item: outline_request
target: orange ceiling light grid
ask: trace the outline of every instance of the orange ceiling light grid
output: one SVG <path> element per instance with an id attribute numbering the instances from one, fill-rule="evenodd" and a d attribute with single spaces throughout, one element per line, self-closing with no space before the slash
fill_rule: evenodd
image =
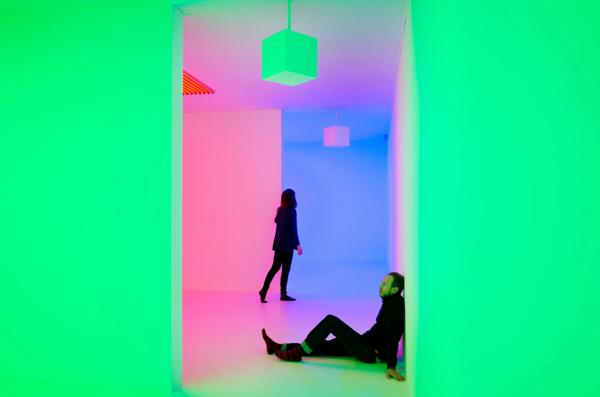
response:
<path id="1" fill-rule="evenodd" d="M 203 83 L 186 71 L 184 69 L 183 74 L 183 95 L 199 95 L 214 94 L 215 90 Z"/>

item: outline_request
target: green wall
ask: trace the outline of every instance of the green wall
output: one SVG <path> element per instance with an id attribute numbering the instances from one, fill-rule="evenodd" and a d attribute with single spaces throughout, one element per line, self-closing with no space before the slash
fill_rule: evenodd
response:
<path id="1" fill-rule="evenodd" d="M 0 71 L 3 77 L 0 98 L 0 291 L 2 302 L 0 309 L 0 387 L 3 392 L 14 388 L 12 395 L 67 386 L 81 387 L 87 395 L 106 389 L 168 392 L 178 380 L 172 378 L 171 312 L 178 309 L 171 307 L 171 209 L 172 47 L 172 6 L 170 0 L 38 1 L 18 2 L 10 0 L 0 4 Z"/>
<path id="2" fill-rule="evenodd" d="M 416 169 L 417 206 L 418 316 L 415 361 L 415 390 L 417 396 L 583 396 L 600 395 L 600 378 L 597 373 L 600 354 L 600 299 L 597 291 L 600 274 L 600 80 L 599 2 L 591 1 L 554 2 L 509 0 L 500 2 L 419 0 L 412 3 L 418 102 L 418 147 Z"/>

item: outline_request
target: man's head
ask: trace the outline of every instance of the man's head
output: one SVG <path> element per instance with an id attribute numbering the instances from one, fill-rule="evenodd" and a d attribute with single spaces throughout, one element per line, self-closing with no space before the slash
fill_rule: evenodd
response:
<path id="1" fill-rule="evenodd" d="M 384 298 L 402 292 L 404 287 L 404 277 L 400 274 L 396 272 L 391 272 L 386 275 L 383 279 L 380 285 L 379 291 L 380 297 Z"/>

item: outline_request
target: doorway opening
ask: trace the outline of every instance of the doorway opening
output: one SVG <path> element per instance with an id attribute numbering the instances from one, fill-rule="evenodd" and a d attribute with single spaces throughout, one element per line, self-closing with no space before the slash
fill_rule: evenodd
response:
<path id="1" fill-rule="evenodd" d="M 377 295 L 380 279 L 391 270 L 402 271 L 397 262 L 397 250 L 390 247 L 390 228 L 400 226 L 389 221 L 395 192 L 396 165 L 392 145 L 394 102 L 406 5 L 381 1 L 380 7 L 366 7 L 356 0 L 333 6 L 336 16 L 335 24 L 315 2 L 296 2 L 296 27 L 319 38 L 319 78 L 300 87 L 286 87 L 260 80 L 260 40 L 277 31 L 285 17 L 287 2 L 262 1 L 249 4 L 238 2 L 201 2 L 184 8 L 182 35 L 182 68 L 216 91 L 211 95 L 184 96 L 181 148 L 182 186 L 182 362 L 181 371 L 184 387 L 191 392 L 230 395 L 253 387 L 263 391 L 274 373 L 280 373 L 280 384 L 271 381 L 271 387 L 284 387 L 290 377 L 298 376 L 271 356 L 266 360 L 260 329 L 267 328 L 274 338 L 284 342 L 299 341 L 328 313 L 335 314 L 361 333 L 373 325 L 382 300 Z M 297 191 L 298 234 L 306 253 L 294 256 L 287 292 L 297 298 L 296 302 L 279 302 L 279 275 L 274 278 L 266 304 L 261 304 L 257 293 L 272 262 L 273 223 L 281 192 L 288 187 Z M 346 357 L 331 360 L 311 359 L 305 385 L 317 381 L 333 393 L 346 388 L 343 368 L 357 372 L 363 381 L 381 372 L 385 365 L 359 365 Z M 323 128 L 341 122 L 350 128 L 351 146 L 344 148 L 323 147 Z M 367 26 L 355 27 L 370 11 L 381 30 Z M 398 369 L 405 371 L 403 360 Z"/>

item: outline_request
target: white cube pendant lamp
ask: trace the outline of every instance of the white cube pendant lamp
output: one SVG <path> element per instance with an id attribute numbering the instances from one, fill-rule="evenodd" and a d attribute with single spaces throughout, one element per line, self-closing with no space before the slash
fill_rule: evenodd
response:
<path id="1" fill-rule="evenodd" d="M 336 111 L 336 124 L 324 128 L 323 141 L 325 147 L 345 147 L 350 146 L 349 127 L 339 125 L 338 118 L 338 112 Z"/>

